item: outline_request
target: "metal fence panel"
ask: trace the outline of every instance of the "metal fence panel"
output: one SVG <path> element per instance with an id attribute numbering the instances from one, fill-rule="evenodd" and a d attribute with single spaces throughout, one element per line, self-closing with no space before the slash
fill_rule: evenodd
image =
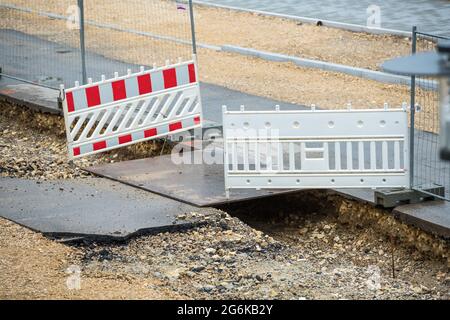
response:
<path id="1" fill-rule="evenodd" d="M 441 160 L 439 149 L 440 116 L 439 107 L 439 92 L 436 83 L 436 79 L 428 77 L 415 77 L 416 87 L 412 87 L 412 101 L 415 105 L 415 113 L 413 114 L 414 130 L 414 151 L 411 156 L 414 163 L 413 169 L 412 188 L 450 201 L 450 162 Z M 413 52 L 430 51 L 435 50 L 436 42 L 440 39 L 450 39 L 440 36 L 414 31 L 413 38 Z"/>
<path id="2" fill-rule="evenodd" d="M 3 75 L 21 79 L 37 84 L 58 89 L 60 83 L 71 84 L 76 80 L 81 79 L 81 57 L 79 37 L 79 25 L 76 20 L 77 12 L 77 0 L 46 1 L 41 0 L 33 1 L 0 1 L 0 51 L 0 65 Z"/>
<path id="3" fill-rule="evenodd" d="M 227 191 L 232 188 L 379 188 L 409 187 L 408 132 L 406 108 L 396 109 L 344 110 L 276 111 L 227 111 L 226 106 L 223 110 L 225 187 Z"/>
<path id="4" fill-rule="evenodd" d="M 111 78 L 114 72 L 125 74 L 128 68 L 138 72 L 140 66 L 165 65 L 167 60 L 174 64 L 180 58 L 184 61 L 191 60 L 193 36 L 189 4 L 187 0 L 172 1 L 160 0 L 38 0 L 31 1 L 14 0 L 0 1 L 0 36 L 4 45 L 0 45 L 0 66 L 4 75 L 58 89 L 61 83 L 68 87 L 78 80 L 85 80 L 90 77 L 97 81 L 103 73 Z M 84 62 L 86 67 L 86 76 L 84 76 L 82 66 Z M 80 12 L 78 4 L 83 4 L 84 10 Z M 80 18 L 84 18 L 84 24 L 80 23 Z"/>
<path id="5" fill-rule="evenodd" d="M 112 72 L 116 71 L 123 75 L 129 67 L 137 72 L 139 65 L 151 66 L 155 65 L 165 65 L 167 60 L 174 64 L 180 58 L 184 61 L 190 60 L 192 55 L 189 7 L 186 1 L 180 2 L 161 0 L 84 0 L 85 10 L 85 27 L 86 49 L 90 54 L 87 58 L 88 69 L 87 71 L 88 77 L 99 77 L 100 73 L 112 77 Z M 110 65 L 117 61 L 123 62 L 112 69 Z M 100 62 L 95 64 L 89 62 L 95 60 Z M 103 59 L 97 59 L 98 55 Z"/>
<path id="6" fill-rule="evenodd" d="M 89 84 L 65 90 L 61 88 L 61 94 L 64 98 L 63 105 L 70 159 L 109 150 L 147 140 L 196 128 L 201 126 L 201 101 L 195 60 L 146 71 L 142 68 L 139 73 L 132 74 L 130 69 L 128 75 L 107 80 L 103 77 L 102 81 L 94 83 L 89 79 Z"/>

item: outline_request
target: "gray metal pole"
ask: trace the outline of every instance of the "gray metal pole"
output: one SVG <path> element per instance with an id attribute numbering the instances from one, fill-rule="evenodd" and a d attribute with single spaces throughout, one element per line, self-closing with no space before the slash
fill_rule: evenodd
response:
<path id="1" fill-rule="evenodd" d="M 193 1 L 191 0 L 189 0 L 190 21 L 191 27 L 192 44 L 193 54 L 197 54 L 196 36 L 195 31 L 194 10 L 193 12 Z"/>
<path id="2" fill-rule="evenodd" d="M 85 43 L 85 30 L 84 9 L 84 0 L 78 0 L 78 4 L 80 17 L 80 22 L 79 20 L 80 26 L 80 44 L 81 56 L 82 78 L 83 84 L 87 84 L 86 60 Z"/>
<path id="3" fill-rule="evenodd" d="M 412 189 L 414 185 L 414 166 L 415 144 L 415 140 L 414 142 L 415 134 L 415 104 L 416 82 L 416 78 L 414 74 L 411 78 L 410 101 L 410 157 L 409 161 L 410 179 L 410 189 Z M 412 54 L 416 54 L 417 34 L 417 27 L 413 25 L 412 30 Z"/>

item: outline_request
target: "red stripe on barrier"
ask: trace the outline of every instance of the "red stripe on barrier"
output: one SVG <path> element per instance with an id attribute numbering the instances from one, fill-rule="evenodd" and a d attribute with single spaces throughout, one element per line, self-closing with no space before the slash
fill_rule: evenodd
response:
<path id="1" fill-rule="evenodd" d="M 73 148 L 73 155 L 76 156 L 80 155 L 80 147 L 77 147 Z"/>
<path id="2" fill-rule="evenodd" d="M 196 82 L 196 78 L 195 65 L 193 64 L 189 64 L 188 67 L 189 75 L 189 79 L 190 83 Z"/>
<path id="3" fill-rule="evenodd" d="M 74 103 L 73 94 L 72 92 L 69 92 L 67 93 L 66 94 L 67 110 L 68 112 L 72 112 L 75 111 Z"/>
<path id="4" fill-rule="evenodd" d="M 157 134 L 157 130 L 156 128 L 152 128 L 152 129 L 145 130 L 144 133 L 144 137 L 146 138 L 154 136 L 158 135 Z"/>
<path id="5" fill-rule="evenodd" d="M 199 124 L 200 122 L 200 117 L 195 117 L 194 120 L 194 124 Z"/>
<path id="6" fill-rule="evenodd" d="M 164 70 L 163 73 L 164 81 L 164 85 L 165 89 L 166 89 L 178 86 L 177 85 L 176 71 L 175 68 L 171 68 L 173 69 Z"/>
<path id="7" fill-rule="evenodd" d="M 132 136 L 131 134 L 127 134 L 129 135 L 119 136 L 118 140 L 119 138 L 119 144 L 122 144 L 127 143 L 132 141 Z"/>
<path id="8" fill-rule="evenodd" d="M 177 130 L 182 129 L 182 122 L 177 122 L 175 123 L 169 124 L 169 131 L 173 131 Z"/>
<path id="9" fill-rule="evenodd" d="M 88 107 L 91 107 L 99 105 L 101 103 L 100 98 L 100 94 L 98 85 L 93 87 L 87 88 L 85 90 Z"/>
<path id="10" fill-rule="evenodd" d="M 107 147 L 106 141 L 101 141 L 93 144 L 93 149 L 94 151 L 104 149 Z"/>
<path id="11" fill-rule="evenodd" d="M 127 96 L 125 84 L 125 80 L 120 80 L 118 81 L 112 82 L 113 97 L 114 101 L 125 99 L 127 98 Z"/>
<path id="12" fill-rule="evenodd" d="M 153 92 L 152 91 L 151 77 L 150 74 L 146 74 L 144 75 L 138 76 L 138 80 L 139 94 L 141 95 L 149 93 Z"/>

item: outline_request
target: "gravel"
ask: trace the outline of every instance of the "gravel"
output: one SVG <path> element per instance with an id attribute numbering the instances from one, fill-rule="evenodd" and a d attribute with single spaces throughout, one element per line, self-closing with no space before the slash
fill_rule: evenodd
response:
<path id="1" fill-rule="evenodd" d="M 321 200 L 324 206 L 317 206 L 312 212 L 307 205 L 302 208 L 304 197 L 286 196 L 286 203 L 299 203 L 295 208 L 275 205 L 270 215 L 266 203 L 259 201 L 239 206 L 240 210 L 227 208 L 235 217 L 221 211 L 208 217 L 205 225 L 181 232 L 139 237 L 118 245 L 95 243 L 86 243 L 77 247 L 85 253 L 82 262 L 82 271 L 89 277 L 101 274 L 125 273 L 129 276 L 142 279 L 154 277 L 161 281 L 155 288 L 164 288 L 193 299 L 450 299 L 449 266 L 445 259 L 419 250 L 401 241 L 395 242 L 394 248 L 389 237 L 375 228 L 367 227 L 363 228 L 350 225 L 342 220 L 333 197 L 322 195 L 309 195 L 312 201 Z M 394 278 L 392 274 L 392 250 L 394 250 Z M 108 252 L 106 260 L 104 250 Z"/>
<path id="2" fill-rule="evenodd" d="M 143 158 L 161 153 L 162 141 L 150 141 L 119 149 L 70 161 L 67 154 L 66 138 L 64 129 L 63 118 L 57 115 L 44 114 L 5 102 L 0 102 L 0 176 L 7 176 L 43 180 L 66 179 L 82 178 L 91 175 L 81 169 L 89 166 L 104 163 L 112 163 L 119 161 Z M 170 152 L 170 146 L 166 144 L 165 152 Z"/>
<path id="3" fill-rule="evenodd" d="M 37 233 L 20 226 L 10 221 L 0 218 L 0 299 L 131 299 L 177 299 L 181 298 L 180 294 L 162 289 L 151 289 L 156 280 L 152 279 L 139 280 L 119 274 L 113 275 L 99 274 L 90 278 L 81 272 L 78 262 L 83 253 L 78 250 L 48 239 Z M 69 289 L 70 280 L 78 275 L 81 277 L 80 290 Z"/>
<path id="4" fill-rule="evenodd" d="M 128 298 L 175 299 L 179 298 L 202 299 L 450 299 L 450 283 L 449 242 L 404 225 L 389 216 L 386 211 L 324 193 L 310 192 L 295 196 L 276 197 L 223 207 L 207 216 L 195 212 L 179 216 L 180 220 L 196 219 L 203 222 L 190 230 L 137 237 L 123 243 L 99 243 L 85 242 L 74 245 L 58 243 L 6 220 L 0 218 L 0 298 L 98 298 L 119 299 Z M 159 151 L 159 145 L 151 143 L 143 144 L 136 148 L 126 148 L 68 164 L 61 117 L 39 114 L 5 103 L 0 107 L 0 175 L 35 179 L 82 178 L 87 175 L 80 169 L 86 165 L 109 162 L 146 156 Z M 70 290 L 66 285 L 74 266 L 79 272 L 81 280 L 80 290 Z"/>

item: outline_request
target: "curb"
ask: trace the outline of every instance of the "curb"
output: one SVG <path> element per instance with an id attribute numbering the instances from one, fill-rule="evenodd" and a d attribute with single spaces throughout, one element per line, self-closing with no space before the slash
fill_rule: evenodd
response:
<path id="1" fill-rule="evenodd" d="M 342 73 L 358 77 L 385 83 L 406 85 L 410 85 L 411 81 L 410 77 L 395 75 L 383 72 L 349 66 L 321 61 L 302 58 L 286 55 L 246 48 L 230 45 L 225 45 L 221 47 L 221 51 L 254 57 L 270 61 L 281 62 L 291 62 L 301 67 L 321 69 L 322 70 Z M 421 85 L 421 83 L 416 83 L 417 86 L 426 88 L 427 89 L 437 89 L 437 84 L 435 81 L 431 86 L 428 84 Z"/>
<path id="2" fill-rule="evenodd" d="M 274 53 L 230 45 L 221 46 L 222 51 L 260 58 L 266 60 L 280 62 L 291 62 L 299 66 L 309 68 L 315 68 L 323 70 L 337 72 L 368 79 L 388 83 L 410 85 L 411 81 L 409 77 L 394 75 L 378 71 L 354 67 L 338 64 L 321 61 L 302 58 L 281 54 Z"/>

